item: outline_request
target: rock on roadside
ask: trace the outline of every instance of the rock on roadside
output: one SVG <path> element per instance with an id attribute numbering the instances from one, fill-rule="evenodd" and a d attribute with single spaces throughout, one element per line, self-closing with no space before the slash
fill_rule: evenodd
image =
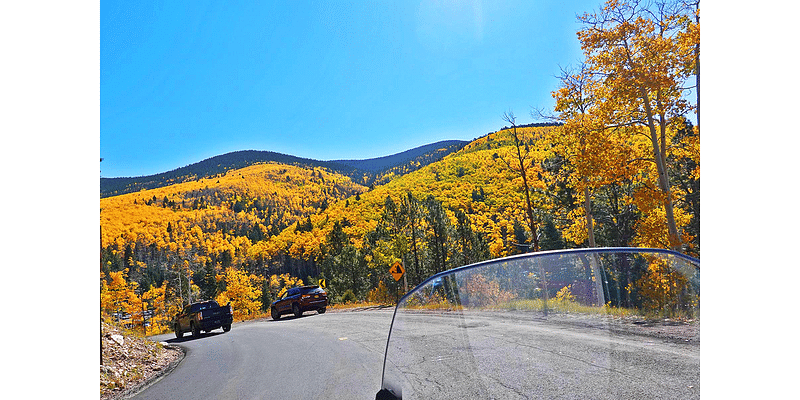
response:
<path id="1" fill-rule="evenodd" d="M 183 357 L 183 352 L 180 348 L 163 343 L 156 343 L 147 339 L 128 333 L 118 327 L 102 322 L 101 340 L 102 350 L 102 364 L 100 368 L 100 396 L 101 400 L 121 399 L 134 394 L 156 379 L 172 369 Z"/>

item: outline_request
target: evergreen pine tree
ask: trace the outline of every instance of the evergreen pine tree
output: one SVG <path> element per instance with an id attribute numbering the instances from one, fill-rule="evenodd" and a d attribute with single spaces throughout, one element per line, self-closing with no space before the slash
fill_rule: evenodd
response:
<path id="1" fill-rule="evenodd" d="M 540 241 L 541 250 L 556 250 L 565 248 L 565 242 L 561 233 L 556 227 L 551 218 L 546 218 L 544 225 L 542 228 L 542 237 Z"/>

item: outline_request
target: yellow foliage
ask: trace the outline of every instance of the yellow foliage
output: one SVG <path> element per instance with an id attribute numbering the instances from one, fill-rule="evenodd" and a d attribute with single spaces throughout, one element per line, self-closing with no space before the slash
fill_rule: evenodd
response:
<path id="1" fill-rule="evenodd" d="M 320 169 L 311 169 L 275 163 L 269 163 L 250 166 L 239 170 L 231 171 L 219 178 L 219 184 L 207 179 L 101 199 L 101 242 L 104 248 L 114 242 L 120 250 L 127 244 L 140 243 L 144 245 L 156 244 L 160 249 L 173 242 L 171 251 L 187 250 L 199 247 L 207 254 L 214 254 L 223 250 L 236 235 L 217 229 L 220 223 L 235 225 L 253 225 L 257 223 L 264 227 L 273 226 L 289 226 L 299 221 L 302 216 L 316 214 L 323 203 L 365 192 L 366 188 L 351 182 L 349 178 Z M 164 198 L 169 199 L 172 205 L 166 206 L 162 203 Z M 266 209 L 272 209 L 275 214 L 264 216 Z M 244 211 L 234 212 L 237 207 L 242 207 Z"/>
<path id="2" fill-rule="evenodd" d="M 695 72 L 698 60 L 695 51 L 699 45 L 699 28 L 693 20 L 696 10 L 684 3 L 666 7 L 648 4 L 631 4 L 623 0 L 608 0 L 599 11 L 585 14 L 579 18 L 585 27 L 577 33 L 585 56 L 585 65 L 589 75 L 604 77 L 589 88 L 593 102 L 588 114 L 600 120 L 603 126 L 626 126 L 618 131 L 640 134 L 647 139 L 641 142 L 647 150 L 638 152 L 642 160 L 650 160 L 652 164 L 638 170 L 653 169 L 656 174 L 647 174 L 643 180 L 658 183 L 652 186 L 661 192 L 665 220 L 668 230 L 668 248 L 679 248 L 684 239 L 680 235 L 679 223 L 673 215 L 675 199 L 671 192 L 667 159 L 671 148 L 668 132 L 683 127 L 684 121 L 682 116 L 694 111 L 696 106 L 687 101 L 688 80 Z M 688 150 L 697 148 L 696 157 L 699 166 L 699 142 L 697 146 L 687 146 Z M 699 168 L 692 172 L 699 175 Z"/>
<path id="3" fill-rule="evenodd" d="M 571 294 L 571 284 L 566 286 L 565 286 L 557 292 L 556 297 L 556 301 L 560 303 L 566 303 L 575 301 L 575 297 Z"/>
<path id="4" fill-rule="evenodd" d="M 391 298 L 390 300 L 388 289 L 382 280 L 380 280 L 378 285 L 368 293 L 366 298 L 368 303 L 387 304 L 391 303 Z"/>
<path id="5" fill-rule="evenodd" d="M 294 277 L 287 273 L 278 275 L 276 274 L 271 275 L 267 280 L 269 291 L 274 299 L 282 296 L 289 288 L 305 286 L 302 279 Z"/>
<path id="6" fill-rule="evenodd" d="M 109 272 L 110 282 L 106 282 L 106 280 L 101 280 L 101 308 L 106 315 L 122 311 L 132 314 L 137 311 L 141 311 L 141 301 L 136 294 L 135 291 L 138 286 L 136 282 L 127 283 L 128 268 L 124 270 L 116 272 Z"/>
<path id="7" fill-rule="evenodd" d="M 150 326 L 148 329 L 148 333 L 153 334 L 159 334 L 171 329 L 172 314 L 169 313 L 169 306 L 166 301 L 167 281 L 164 281 L 160 287 L 151 286 L 149 290 L 142 295 L 142 299 L 146 301 L 145 309 L 153 309 L 153 315 L 150 320 Z"/>
<path id="8" fill-rule="evenodd" d="M 500 227 L 505 226 L 509 232 L 516 220 L 525 220 L 524 196 L 520 192 L 521 178 L 510 171 L 498 158 L 503 156 L 510 157 L 512 138 L 509 130 L 502 130 L 475 141 L 460 151 L 449 155 L 437 163 L 431 164 L 409 174 L 397 177 L 389 182 L 360 195 L 360 201 L 352 198 L 332 204 L 321 213 L 310 217 L 314 228 L 309 232 L 298 232 L 290 227 L 269 239 L 270 243 L 265 250 L 271 257 L 283 253 L 307 260 L 313 260 L 321 254 L 320 246 L 333 227 L 334 222 L 345 220 L 350 224 L 342 228 L 356 248 L 362 249 L 364 236 L 375 228 L 381 216 L 385 199 L 389 195 L 397 205 L 409 193 L 419 200 L 433 194 L 441 201 L 452 224 L 456 222 L 453 210 L 461 210 L 468 214 L 473 230 L 486 233 L 492 256 L 496 257 L 513 254 L 514 248 L 504 242 Z M 551 127 L 518 128 L 518 134 L 524 141 L 538 143 L 534 140 L 544 138 Z M 538 164 L 529 171 L 531 187 L 542 191 L 545 185 L 534 177 L 541 171 Z M 538 197 L 533 200 L 538 208 L 545 209 L 550 206 L 543 198 Z M 482 190 L 486 194 L 483 200 L 472 195 Z M 545 150 L 534 150 L 539 158 L 546 156 Z"/>
<path id="9" fill-rule="evenodd" d="M 643 300 L 644 309 L 661 314 L 673 314 L 677 311 L 681 298 L 681 294 L 687 289 L 688 283 L 686 276 L 679 271 L 672 269 L 665 260 L 656 258 L 649 260 L 649 266 L 645 274 L 633 284 L 629 290 L 636 288 Z"/>
<path id="10" fill-rule="evenodd" d="M 508 302 L 514 297 L 512 293 L 502 290 L 496 281 L 488 280 L 481 274 L 472 274 L 463 285 L 459 287 L 459 293 L 462 297 L 462 299 L 466 298 L 468 306 L 473 307 L 489 307 Z"/>
<path id="11" fill-rule="evenodd" d="M 225 282 L 226 290 L 220 293 L 215 299 L 220 305 L 224 305 L 230 302 L 233 308 L 234 316 L 235 320 L 242 320 L 259 314 L 262 307 L 261 297 L 262 293 L 263 278 L 253 275 L 248 275 L 246 272 L 230 267 L 225 269 L 224 273 L 219 279 Z"/>

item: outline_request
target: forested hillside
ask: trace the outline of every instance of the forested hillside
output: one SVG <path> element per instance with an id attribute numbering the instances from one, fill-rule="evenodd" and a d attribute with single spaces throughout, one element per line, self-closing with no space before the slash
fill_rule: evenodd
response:
<path id="1" fill-rule="evenodd" d="M 355 184 L 347 177 L 317 168 L 305 168 L 282 164 L 268 163 L 231 171 L 220 177 L 178 184 L 167 187 L 101 199 L 101 276 L 108 285 L 125 282 L 124 289 L 112 289 L 116 302 L 123 301 L 132 285 L 140 288 L 160 290 L 161 302 L 180 302 L 195 298 L 214 298 L 218 294 L 216 276 L 227 267 L 259 263 L 248 255 L 251 246 L 267 239 L 323 210 L 336 201 L 366 191 L 365 187 Z"/>
<path id="2" fill-rule="evenodd" d="M 281 260 L 287 272 L 299 276 L 320 274 L 339 294 L 350 289 L 360 298 L 367 297 L 370 290 L 387 284 L 390 290 L 399 288 L 388 273 L 388 267 L 398 260 L 405 264 L 410 284 L 416 284 L 436 272 L 487 259 L 526 252 L 533 246 L 534 238 L 528 221 L 521 175 L 513 168 L 518 155 L 512 128 L 475 140 L 460 151 L 415 172 L 395 179 L 368 192 L 336 204 L 311 218 L 303 229 L 286 229 L 264 246 L 264 258 Z M 566 132 L 559 125 L 516 129 L 520 150 L 527 158 L 534 221 L 539 249 L 544 250 L 586 246 L 588 242 L 582 194 L 574 189 L 574 170 L 553 145 Z M 660 195 L 652 189 L 654 175 L 645 169 L 646 164 L 628 167 L 642 155 L 631 152 L 622 154 L 601 153 L 599 157 L 609 157 L 609 182 L 595 192 L 594 218 L 596 246 L 634 246 L 669 247 L 666 225 L 654 222 L 664 216 L 656 203 Z M 698 256 L 699 230 L 692 226 L 700 211 L 691 207 L 690 192 L 675 187 L 684 208 L 677 210 L 687 245 L 685 250 Z M 643 136 L 625 136 L 629 149 L 646 149 Z M 682 188 L 696 182 L 685 169 Z M 680 140 L 693 128 L 687 125 L 675 135 Z M 675 165 L 685 167 L 688 157 Z"/>
<path id="3" fill-rule="evenodd" d="M 584 64 L 562 70 L 559 88 L 553 92 L 555 110 L 540 114 L 556 123 L 517 126 L 513 112 L 503 115 L 509 126 L 475 140 L 456 151 L 452 148 L 435 149 L 423 164 L 412 160 L 399 170 L 369 175 L 357 169 L 352 178 L 330 168 L 272 163 L 253 165 L 208 178 L 101 199 L 101 304 L 105 313 L 153 309 L 156 331 L 186 302 L 200 298 L 232 302 L 237 320 L 263 313 L 282 288 L 326 280 L 332 302 L 355 300 L 394 302 L 403 292 L 402 284 L 391 277 L 388 267 L 399 261 L 405 265 L 409 288 L 436 272 L 487 259 L 529 251 L 598 246 L 667 248 L 700 257 L 700 128 L 688 118 L 698 107 L 687 100 L 685 89 L 697 80 L 699 27 L 691 17 L 700 11 L 677 2 L 674 8 L 644 9 L 627 7 L 625 2 L 609 1 L 599 12 L 579 17 L 584 26 L 577 34 L 585 54 Z M 606 306 L 627 307 L 644 297 L 661 306 L 676 304 L 683 287 L 664 270 L 621 264 L 602 271 L 607 282 L 616 294 Z M 626 51 L 634 43 L 637 53 Z"/>
<path id="4" fill-rule="evenodd" d="M 165 319 L 188 299 L 209 298 L 240 299 L 236 307 L 240 319 L 261 312 L 283 287 L 325 279 L 335 302 L 347 298 L 391 301 L 402 288 L 387 271 L 396 260 L 406 264 L 408 285 L 415 285 L 435 272 L 491 258 L 526 252 L 534 240 L 527 219 L 520 175 L 513 167 L 517 151 L 512 128 L 480 138 L 444 159 L 369 190 L 345 177 L 320 168 L 307 168 L 271 163 L 231 171 L 218 178 L 101 199 L 102 255 L 102 279 L 106 306 L 111 313 L 117 304 L 133 304 L 127 298 L 144 298 L 150 307 L 160 308 Z M 571 186 L 569 166 L 551 143 L 565 131 L 561 126 L 516 128 L 520 151 L 526 152 L 539 241 L 541 250 L 586 246 L 586 236 L 580 196 Z M 597 246 L 668 246 L 666 228 L 653 228 L 647 221 L 660 213 L 646 206 L 653 202 L 646 173 L 629 167 L 616 183 L 608 183 L 599 194 L 595 212 Z M 692 210 L 688 209 L 680 217 L 688 244 L 700 237 L 691 228 Z M 612 169 L 616 175 L 629 159 L 617 159 Z M 630 137 L 632 149 L 642 144 L 635 135 Z M 679 140 L 692 128 L 688 126 L 674 136 Z M 626 285 L 636 279 L 635 274 L 624 277 Z"/>

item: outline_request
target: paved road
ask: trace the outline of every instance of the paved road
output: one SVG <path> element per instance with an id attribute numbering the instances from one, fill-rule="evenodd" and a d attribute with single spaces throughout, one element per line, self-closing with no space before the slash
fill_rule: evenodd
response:
<path id="1" fill-rule="evenodd" d="M 589 316 L 563 315 L 542 318 L 541 314 L 525 312 L 492 312 L 474 311 L 438 313 L 412 310 L 400 314 L 395 319 L 389 348 L 386 379 L 390 387 L 399 387 L 404 398 L 444 399 L 455 398 L 617 399 L 622 398 L 679 399 L 700 398 L 700 364 L 699 343 L 635 333 L 629 330 L 623 333 L 619 321 Z"/>
<path id="2" fill-rule="evenodd" d="M 178 340 L 172 335 L 158 336 L 152 339 L 180 345 L 188 351 L 186 357 L 174 371 L 133 398 L 139 400 L 152 399 L 373 399 L 380 388 L 384 353 L 393 309 L 347 312 L 330 312 L 320 315 L 309 311 L 301 317 L 286 316 L 278 321 L 269 320 L 234 324 L 232 330 L 226 333 L 216 330 L 195 339 L 190 334 Z"/>
<path id="3" fill-rule="evenodd" d="M 404 398 L 666 398 L 699 398 L 699 344 L 631 334 L 613 333 L 610 325 L 582 320 L 565 323 L 563 318 L 536 319 L 529 314 L 496 313 L 411 313 L 403 314 L 395 323 L 387 378 L 404 387 Z M 235 324 L 230 332 L 215 331 L 195 339 L 189 335 L 180 340 L 166 335 L 155 339 L 180 344 L 188 350 L 187 356 L 173 372 L 135 397 L 139 399 L 373 399 L 380 386 L 384 352 L 393 309 L 318 314 L 308 313 L 302 317 Z"/>

